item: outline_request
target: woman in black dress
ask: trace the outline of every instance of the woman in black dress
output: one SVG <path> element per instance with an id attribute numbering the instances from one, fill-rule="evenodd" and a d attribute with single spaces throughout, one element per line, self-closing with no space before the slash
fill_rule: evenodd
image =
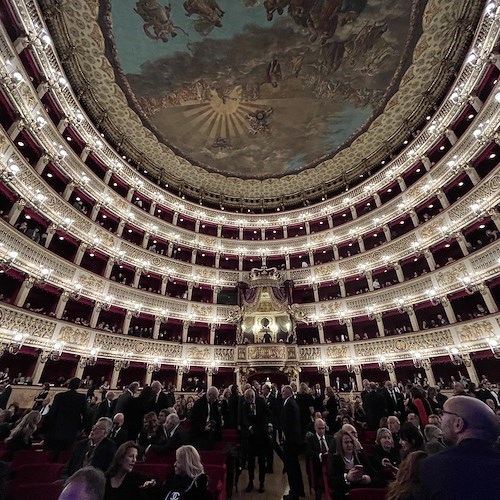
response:
<path id="1" fill-rule="evenodd" d="M 32 409 L 36 411 L 40 411 L 43 407 L 43 403 L 48 396 L 50 388 L 50 384 L 48 383 L 44 383 L 42 389 L 42 390 L 34 399 L 34 404 Z"/>
<path id="2" fill-rule="evenodd" d="M 138 451 L 138 447 L 134 441 L 128 441 L 123 444 L 117 449 L 112 462 L 106 474 L 106 487 L 104 500 L 144 500 L 150 498 L 149 494 L 152 494 L 156 485 L 156 481 L 143 475 L 133 471 L 134 466 L 137 461 Z"/>
<path id="3" fill-rule="evenodd" d="M 177 449 L 176 454 L 176 461 L 174 465 L 175 474 L 167 479 L 166 485 L 164 490 L 160 497 L 163 500 L 210 500 L 212 497 L 207 488 L 208 483 L 208 479 L 201 462 L 199 454 L 193 446 L 189 445 L 185 445 Z"/>

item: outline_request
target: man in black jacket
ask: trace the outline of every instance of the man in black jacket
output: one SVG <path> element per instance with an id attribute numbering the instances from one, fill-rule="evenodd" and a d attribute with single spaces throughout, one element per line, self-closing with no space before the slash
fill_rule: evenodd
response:
<path id="1" fill-rule="evenodd" d="M 116 401 L 114 401 L 115 396 L 113 392 L 107 390 L 104 400 L 99 404 L 96 412 L 95 421 L 96 421 L 100 418 L 105 417 L 112 418 L 115 413 L 114 409 Z"/>
<path id="2" fill-rule="evenodd" d="M 160 411 L 167 408 L 172 405 L 168 404 L 170 403 L 169 398 L 165 392 L 164 394 L 162 384 L 156 380 L 152 382 L 151 387 L 153 394 L 153 411 L 158 415 Z"/>
<path id="3" fill-rule="evenodd" d="M 314 423 L 314 433 L 306 433 L 306 456 L 310 465 L 311 480 L 315 490 L 315 499 L 320 500 L 324 489 L 322 473 L 323 462 L 328 460 L 328 454 L 329 448 L 325 434 L 326 429 L 326 425 L 324 420 L 317 418 Z"/>
<path id="4" fill-rule="evenodd" d="M 108 436 L 112 427 L 112 420 L 106 417 L 101 417 L 92 428 L 88 438 L 77 443 L 67 463 L 64 468 L 62 475 L 63 478 L 69 477 L 75 472 L 83 467 L 92 466 L 105 472 L 109 467 L 113 458 L 116 448 L 115 444 Z"/>
<path id="5" fill-rule="evenodd" d="M 498 435 L 498 423 L 495 413 L 484 403 L 477 399 L 466 396 L 455 396 L 446 401 L 443 408 L 442 427 L 444 440 L 453 446 L 427 458 L 421 463 L 420 472 L 421 492 L 415 497 L 419 500 L 456 500 L 497 500 L 499 496 L 498 482 L 500 467 L 500 454 L 493 447 Z"/>
<path id="6" fill-rule="evenodd" d="M 284 496 L 284 500 L 297 500 L 301 496 L 305 496 L 304 492 L 304 488 L 299 460 L 299 454 L 302 441 L 300 421 L 300 413 L 299 408 L 293 396 L 292 386 L 286 384 L 282 389 L 283 406 L 281 416 L 281 424 L 284 437 L 283 452 L 283 456 L 288 478 L 290 490 L 289 494 Z"/>
<path id="7" fill-rule="evenodd" d="M 258 458 L 259 468 L 259 493 L 264 493 L 264 486 L 266 470 L 266 457 L 270 445 L 269 440 L 269 433 L 270 413 L 264 400 L 256 395 L 254 389 L 247 389 L 244 394 L 244 401 L 242 405 L 241 427 L 242 439 L 247 439 L 248 461 L 248 470 L 249 482 L 246 491 L 251 492 L 254 487 L 253 483 L 254 479 L 255 463 L 256 456 Z"/>
<path id="8" fill-rule="evenodd" d="M 180 420 L 177 414 L 173 413 L 167 416 L 165 426 L 166 440 L 159 444 L 152 444 L 146 448 L 146 455 L 150 450 L 159 454 L 164 455 L 175 451 L 182 446 L 189 443 L 189 434 L 180 424 Z"/>
<path id="9" fill-rule="evenodd" d="M 47 449 L 52 449 L 57 451 L 70 448 L 82 430 L 86 411 L 86 399 L 85 394 L 78 393 L 77 390 L 80 386 L 80 379 L 76 377 L 70 380 L 68 384 L 68 391 L 55 395 L 52 405 L 45 421 L 47 432 Z"/>
<path id="10" fill-rule="evenodd" d="M 219 395 L 219 390 L 213 386 L 208 389 L 207 393 L 196 401 L 193 406 L 190 418 L 191 422 L 191 439 L 194 445 L 200 449 L 212 449 L 215 445 L 215 441 L 222 439 L 222 426 L 221 417 L 217 403 Z"/>

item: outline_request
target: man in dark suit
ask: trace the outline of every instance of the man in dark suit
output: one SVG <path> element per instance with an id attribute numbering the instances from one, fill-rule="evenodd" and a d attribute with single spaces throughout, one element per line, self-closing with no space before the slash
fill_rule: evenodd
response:
<path id="1" fill-rule="evenodd" d="M 7 408 L 8 401 L 11 395 L 12 391 L 12 387 L 7 378 L 7 381 L 2 384 L 1 383 L 0 390 L 1 390 L 0 397 L 0 409 L 4 409 L 3 410 Z"/>
<path id="2" fill-rule="evenodd" d="M 297 500 L 301 496 L 305 496 L 304 492 L 304 488 L 299 460 L 299 454 L 302 441 L 300 421 L 300 410 L 293 396 L 292 386 L 286 384 L 282 389 L 283 406 L 281 416 L 281 424 L 284 437 L 283 452 L 283 456 L 290 489 L 289 494 L 284 496 L 284 500 Z"/>
<path id="3" fill-rule="evenodd" d="M 277 396 L 273 393 L 268 385 L 263 384 L 261 389 L 262 397 L 270 414 L 270 423 L 272 424 L 271 441 L 269 448 L 268 446 L 266 461 L 266 473 L 273 473 L 274 450 L 277 454 L 282 460 L 282 449 L 278 442 L 277 438 L 281 439 L 279 435 L 281 428 L 280 418 L 281 412 L 281 403 Z"/>
<path id="4" fill-rule="evenodd" d="M 324 393 L 319 383 L 317 383 L 314 388 L 311 392 L 311 394 L 313 398 L 313 403 L 314 411 L 317 412 L 323 412 L 324 408 Z"/>
<path id="5" fill-rule="evenodd" d="M 113 458 L 116 448 L 115 444 L 108 436 L 112 427 L 112 422 L 110 418 L 101 417 L 92 428 L 88 438 L 77 443 L 62 473 L 62 478 L 66 478 L 70 476 L 75 472 L 83 467 L 92 466 L 105 472 L 109 467 Z"/>
<path id="6" fill-rule="evenodd" d="M 368 392 L 365 397 L 365 402 L 364 402 L 367 426 L 368 430 L 378 430 L 380 419 L 386 415 L 386 401 L 384 395 L 377 390 L 377 386 L 375 382 L 370 382 Z"/>
<path id="7" fill-rule="evenodd" d="M 122 444 L 128 440 L 128 434 L 127 430 L 123 428 L 124 420 L 124 415 L 121 413 L 117 413 L 113 418 L 113 426 L 109 437 L 115 444 L 117 448 Z"/>
<path id="8" fill-rule="evenodd" d="M 107 391 L 104 399 L 98 406 L 95 417 L 95 421 L 99 420 L 99 418 L 105 417 L 112 418 L 115 413 L 114 408 L 116 403 L 114 400 L 115 396 L 113 392 Z"/>
<path id="9" fill-rule="evenodd" d="M 166 421 L 164 426 L 166 435 L 166 440 L 159 444 L 152 444 L 146 448 L 146 455 L 150 450 L 159 454 L 164 455 L 175 451 L 182 446 L 189 443 L 189 434 L 180 424 L 180 420 L 177 414 L 172 413 L 167 416 Z"/>
<path id="10" fill-rule="evenodd" d="M 80 379 L 76 377 L 70 380 L 68 384 L 68 391 L 55 395 L 52 405 L 45 421 L 47 430 L 47 448 L 57 451 L 70 448 L 73 443 L 83 429 L 84 420 L 86 412 L 86 401 L 85 394 L 78 393 L 77 390 L 80 386 Z"/>
<path id="11" fill-rule="evenodd" d="M 152 381 L 151 388 L 153 392 L 153 411 L 158 415 L 160 411 L 169 407 L 169 398 L 166 393 L 163 392 L 162 384 L 158 381 Z"/>
<path id="12" fill-rule="evenodd" d="M 124 416 L 124 422 L 123 426 L 129 433 L 129 428 L 133 429 L 136 423 L 134 420 L 135 414 L 133 406 L 133 400 L 135 395 L 138 391 L 140 386 L 139 382 L 132 382 L 129 386 L 118 398 L 116 402 L 114 411 L 115 415 L 118 413 L 122 413 Z"/>
<path id="13" fill-rule="evenodd" d="M 485 402 L 489 399 L 493 401 L 495 408 L 500 408 L 500 399 L 498 394 L 494 391 L 492 387 L 491 382 L 487 381 L 481 384 L 481 388 L 478 392 L 478 397 L 481 401 Z"/>
<path id="14" fill-rule="evenodd" d="M 385 398 L 387 411 L 387 414 L 397 416 L 398 418 L 402 416 L 405 412 L 403 395 L 400 392 L 395 390 L 391 380 L 386 381 L 384 390 L 382 392 Z"/>
<path id="15" fill-rule="evenodd" d="M 326 427 L 324 420 L 317 418 L 314 423 L 314 433 L 308 433 L 306 436 L 306 456 L 310 465 L 310 471 L 312 483 L 314 486 L 316 499 L 320 500 L 324 489 L 323 481 L 322 464 L 326 460 L 329 449 L 326 436 L 325 437 Z"/>
<path id="16" fill-rule="evenodd" d="M 498 482 L 500 467 L 500 454 L 493 447 L 498 435 L 498 421 L 494 412 L 484 403 L 478 399 L 465 396 L 455 396 L 446 401 L 443 408 L 442 424 L 443 438 L 451 447 L 427 458 L 421 463 L 420 472 L 420 479 L 421 489 L 416 498 L 420 500 L 429 500 L 433 499 L 446 500 L 458 499 L 463 500 L 495 500 L 499 498 Z"/>
<path id="17" fill-rule="evenodd" d="M 265 480 L 266 468 L 266 457 L 270 446 L 269 439 L 269 426 L 271 414 L 262 398 L 256 396 L 255 392 L 252 388 L 245 390 L 242 408 L 241 428 L 242 438 L 247 440 L 248 460 L 248 470 L 249 482 L 246 491 L 251 492 L 254 487 L 255 458 L 258 457 L 259 469 L 259 493 L 263 493 Z"/>
<path id="18" fill-rule="evenodd" d="M 217 403 L 219 395 L 219 390 L 213 386 L 208 389 L 206 394 L 198 399 L 193 406 L 190 419 L 191 421 L 191 439 L 194 445 L 200 449 L 212 449 L 215 445 L 215 441 L 222 439 L 222 426 L 221 417 Z"/>

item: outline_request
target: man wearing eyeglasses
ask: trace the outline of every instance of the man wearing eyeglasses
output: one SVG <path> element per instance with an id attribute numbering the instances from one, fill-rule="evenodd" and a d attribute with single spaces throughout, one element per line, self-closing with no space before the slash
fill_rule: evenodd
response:
<path id="1" fill-rule="evenodd" d="M 465 396 L 455 396 L 446 401 L 443 408 L 442 423 L 443 438 L 451 447 L 426 459 L 422 463 L 420 470 L 421 491 L 417 497 L 420 500 L 478 500 L 495 500 L 499 499 L 500 455 L 493 447 L 499 433 L 499 424 L 494 412 L 484 403 L 477 399 Z"/>

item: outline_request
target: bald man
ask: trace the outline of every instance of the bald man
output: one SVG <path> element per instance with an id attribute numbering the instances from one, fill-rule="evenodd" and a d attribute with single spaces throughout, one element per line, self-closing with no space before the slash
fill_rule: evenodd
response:
<path id="1" fill-rule="evenodd" d="M 417 499 L 422 500 L 438 499 L 443 500 L 497 500 L 500 496 L 499 482 L 500 476 L 500 455 L 493 447 L 499 433 L 499 424 L 494 412 L 480 400 L 466 396 L 456 396 L 447 400 L 443 407 L 442 426 L 443 438 L 451 447 L 424 460 L 420 469 L 420 482 L 422 487 Z"/>
<path id="2" fill-rule="evenodd" d="M 213 449 L 216 441 L 222 439 L 222 424 L 221 415 L 217 403 L 219 396 L 219 390 L 213 386 L 207 389 L 207 393 L 196 400 L 193 406 L 191 414 L 191 439 L 196 447 L 203 450 Z"/>

